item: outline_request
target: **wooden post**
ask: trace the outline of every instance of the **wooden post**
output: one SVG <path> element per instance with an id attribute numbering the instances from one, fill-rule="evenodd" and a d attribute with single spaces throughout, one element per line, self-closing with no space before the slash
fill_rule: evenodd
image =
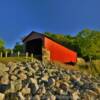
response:
<path id="1" fill-rule="evenodd" d="M 1 59 L 3 57 L 3 53 L 1 51 L 0 55 Z"/>
<path id="2" fill-rule="evenodd" d="M 7 59 L 8 55 L 8 51 L 5 52 L 5 56 Z"/>
<path id="3" fill-rule="evenodd" d="M 20 55 L 20 51 L 18 51 L 18 58 Z"/>
<path id="4" fill-rule="evenodd" d="M 28 58 L 29 54 L 30 53 L 26 52 L 26 61 Z"/>
<path id="5" fill-rule="evenodd" d="M 33 52 L 31 55 L 31 62 L 33 62 Z"/>
<path id="6" fill-rule="evenodd" d="M 13 54 L 13 48 L 11 51 L 11 57 Z"/>

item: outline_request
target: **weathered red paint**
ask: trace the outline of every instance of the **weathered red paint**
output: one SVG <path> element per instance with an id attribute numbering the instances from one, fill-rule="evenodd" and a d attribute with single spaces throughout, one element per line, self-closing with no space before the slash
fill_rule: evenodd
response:
<path id="1" fill-rule="evenodd" d="M 44 47 L 50 51 L 50 56 L 51 58 L 50 59 L 54 61 L 59 61 L 63 63 L 69 63 L 70 62 L 75 63 L 77 60 L 77 53 L 67 48 L 66 48 L 63 46 L 50 39 L 46 37 L 44 37 Z"/>

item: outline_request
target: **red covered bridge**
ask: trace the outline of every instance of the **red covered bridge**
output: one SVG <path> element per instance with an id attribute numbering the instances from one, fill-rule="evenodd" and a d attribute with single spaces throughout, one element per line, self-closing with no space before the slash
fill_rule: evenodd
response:
<path id="1" fill-rule="evenodd" d="M 30 53 L 30 54 L 32 53 L 38 56 L 42 59 L 42 48 L 46 48 L 49 52 L 50 50 L 50 59 L 54 61 L 59 61 L 63 63 L 76 63 L 77 59 L 77 53 L 69 49 L 58 43 L 52 39 L 45 35 L 37 32 L 31 32 L 30 34 L 23 39 L 23 41 L 25 45 L 25 51 Z"/>

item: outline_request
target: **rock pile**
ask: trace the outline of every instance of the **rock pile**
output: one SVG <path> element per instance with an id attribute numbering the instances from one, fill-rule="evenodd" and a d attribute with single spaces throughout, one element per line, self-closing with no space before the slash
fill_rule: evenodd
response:
<path id="1" fill-rule="evenodd" d="M 98 77 L 94 77 L 90 75 L 85 74 L 78 71 L 72 71 L 68 70 L 66 71 L 63 69 L 58 68 L 55 63 L 50 62 L 46 62 L 44 63 L 37 60 L 32 61 L 34 62 L 16 62 L 18 63 L 9 62 L 7 65 L 0 63 L 0 100 L 100 100 L 100 78 Z"/>

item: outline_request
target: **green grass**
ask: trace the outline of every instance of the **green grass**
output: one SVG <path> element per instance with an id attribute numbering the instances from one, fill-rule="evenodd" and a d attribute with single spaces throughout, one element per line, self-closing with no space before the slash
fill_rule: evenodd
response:
<path id="1" fill-rule="evenodd" d="M 74 66 L 72 65 L 68 65 L 67 63 L 67 65 L 56 61 L 55 63 L 58 68 L 62 68 L 66 70 L 76 70 L 76 71 L 80 69 L 75 65 Z"/>
<path id="2" fill-rule="evenodd" d="M 95 74 L 100 74 L 100 60 L 93 60 L 91 66 L 91 68 L 94 74 L 97 73 Z"/>
<path id="3" fill-rule="evenodd" d="M 0 58 L 0 62 L 2 63 L 6 63 L 5 64 L 9 62 L 14 62 L 23 61 L 21 62 L 26 61 L 26 58 L 24 57 L 6 57 L 8 58 L 2 57 L 4 58 Z M 30 57 L 27 59 L 30 60 Z"/>
<path id="4" fill-rule="evenodd" d="M 100 75 L 100 60 L 92 60 L 91 64 L 89 61 L 88 64 L 84 65 L 80 65 L 78 66 L 80 71 L 90 73 L 88 74 L 96 75 Z"/>

